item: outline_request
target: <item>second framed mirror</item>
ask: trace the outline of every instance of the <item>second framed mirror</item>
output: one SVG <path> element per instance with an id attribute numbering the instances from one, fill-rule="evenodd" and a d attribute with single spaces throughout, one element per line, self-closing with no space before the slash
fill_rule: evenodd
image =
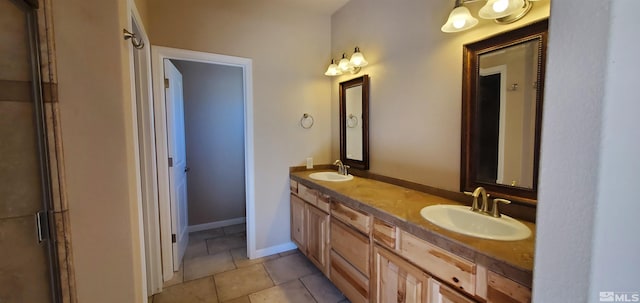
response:
<path id="1" fill-rule="evenodd" d="M 340 107 L 340 158 L 343 163 L 352 167 L 365 170 L 369 168 L 369 140 L 368 131 L 369 121 L 368 117 L 369 111 L 369 78 L 367 74 L 362 76 L 340 83 L 339 97 Z"/>

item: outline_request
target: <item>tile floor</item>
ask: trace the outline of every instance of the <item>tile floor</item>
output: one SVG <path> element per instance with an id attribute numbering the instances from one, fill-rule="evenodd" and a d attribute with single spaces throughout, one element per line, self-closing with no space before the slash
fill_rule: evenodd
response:
<path id="1" fill-rule="evenodd" d="M 349 302 L 322 273 L 297 250 L 287 252 L 252 260 L 248 259 L 246 253 L 246 235 L 244 223 L 227 227 L 191 233 L 188 246 L 182 266 L 171 281 L 166 282 L 163 292 L 149 298 L 149 303 L 256 303 L 260 302 L 295 303 L 315 302 L 320 303 L 345 303 Z"/>

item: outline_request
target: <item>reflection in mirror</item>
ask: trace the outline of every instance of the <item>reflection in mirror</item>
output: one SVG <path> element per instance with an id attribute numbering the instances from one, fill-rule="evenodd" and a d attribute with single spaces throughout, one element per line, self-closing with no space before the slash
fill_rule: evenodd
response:
<path id="1" fill-rule="evenodd" d="M 368 103 L 369 81 L 368 74 L 364 76 L 340 83 L 340 141 L 341 161 L 346 164 L 352 167 L 362 169 L 368 169 L 369 165 L 368 154 Z"/>
<path id="2" fill-rule="evenodd" d="M 345 90 L 346 122 L 346 140 L 347 144 L 346 149 L 346 158 L 361 161 L 363 160 L 363 139 L 362 141 L 363 132 L 362 123 L 358 122 L 362 120 L 362 85 L 351 87 Z"/>
<path id="3" fill-rule="evenodd" d="M 519 29 L 464 46 L 464 66 L 462 138 L 461 189 L 467 192 L 481 185 L 494 195 L 527 202 L 535 202 L 537 195 L 538 162 L 546 41 L 547 19 Z"/>
<path id="4" fill-rule="evenodd" d="M 479 71 L 477 97 L 478 110 L 476 118 L 479 131 L 474 144 L 480 147 L 474 160 L 478 165 L 475 177 L 482 182 L 496 183 L 533 189 L 533 172 L 534 160 L 533 153 L 535 137 L 536 92 L 539 40 L 534 40 L 495 51 L 479 55 Z"/>

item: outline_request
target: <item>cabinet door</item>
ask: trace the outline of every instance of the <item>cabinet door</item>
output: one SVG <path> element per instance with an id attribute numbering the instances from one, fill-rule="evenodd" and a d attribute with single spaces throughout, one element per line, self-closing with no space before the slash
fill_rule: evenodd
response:
<path id="1" fill-rule="evenodd" d="M 428 285 L 429 277 L 419 269 L 390 252 L 380 247 L 376 246 L 374 249 L 374 264 L 375 278 L 374 283 L 375 291 L 374 302 L 381 303 L 395 302 L 402 303 L 427 303 Z"/>
<path id="2" fill-rule="evenodd" d="M 429 299 L 428 303 L 475 303 L 475 301 L 469 299 L 463 295 L 436 280 L 430 277 L 428 282 L 429 286 Z"/>
<path id="3" fill-rule="evenodd" d="M 489 271 L 487 275 L 487 303 L 527 303 L 531 302 L 531 289 L 530 289 L 496 273 Z"/>
<path id="4" fill-rule="evenodd" d="M 305 252 L 306 248 L 305 235 L 305 202 L 296 196 L 291 194 L 291 238 L 301 251 Z"/>
<path id="5" fill-rule="evenodd" d="M 328 271 L 328 248 L 329 236 L 328 238 L 329 230 L 329 214 L 322 211 L 317 208 L 307 204 L 307 223 L 306 227 L 307 233 L 307 248 L 306 252 L 309 259 L 326 274 Z"/>

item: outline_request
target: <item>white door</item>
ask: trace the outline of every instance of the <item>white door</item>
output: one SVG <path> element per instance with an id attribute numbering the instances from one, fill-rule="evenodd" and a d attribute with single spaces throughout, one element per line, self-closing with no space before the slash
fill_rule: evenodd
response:
<path id="1" fill-rule="evenodd" d="M 182 75 L 177 69 L 169 60 L 165 59 L 164 62 L 165 86 L 165 94 L 167 118 L 167 136 L 169 163 L 169 185 L 171 212 L 171 224 L 172 234 L 175 238 L 172 248 L 173 252 L 173 267 L 174 271 L 178 271 L 188 243 L 187 190 L 187 170 L 185 140 L 184 115 L 182 80 Z"/>

